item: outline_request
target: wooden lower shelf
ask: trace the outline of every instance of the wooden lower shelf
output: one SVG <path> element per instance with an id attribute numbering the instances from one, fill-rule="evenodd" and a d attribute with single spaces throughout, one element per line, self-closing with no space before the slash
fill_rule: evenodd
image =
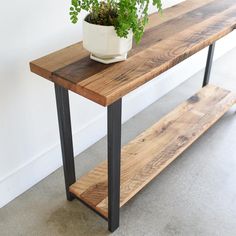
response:
<path id="1" fill-rule="evenodd" d="M 197 94 L 193 96 L 159 121 L 128 144 L 122 148 L 121 157 L 121 184 L 120 188 L 121 192 L 120 202 L 120 206 L 122 206 L 181 154 L 186 149 L 221 117 L 236 101 L 236 96 L 231 92 L 212 85 L 208 85 Z M 107 217 L 108 213 L 107 182 L 107 162 L 105 161 L 89 172 L 70 187 L 70 191 L 83 201 L 93 208 L 105 217 Z"/>

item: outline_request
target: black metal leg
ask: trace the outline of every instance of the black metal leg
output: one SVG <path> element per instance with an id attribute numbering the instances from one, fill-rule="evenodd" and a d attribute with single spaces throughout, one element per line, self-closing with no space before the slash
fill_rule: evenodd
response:
<path id="1" fill-rule="evenodd" d="M 207 85 L 209 82 L 211 71 L 213 59 L 215 46 L 215 42 L 209 46 L 208 54 L 207 58 L 207 62 L 206 65 L 204 78 L 203 83 L 203 87 Z"/>
<path id="2" fill-rule="evenodd" d="M 73 144 L 72 140 L 71 121 L 70 116 L 69 97 L 68 90 L 67 90 L 60 86 L 55 84 L 55 90 L 57 107 L 58 117 L 60 136 L 63 161 L 64 175 L 65 179 L 66 195 L 68 200 L 70 201 L 74 199 L 74 196 L 69 192 L 69 188 L 71 184 L 72 184 L 76 181 L 75 172 L 74 161 Z"/>
<path id="3" fill-rule="evenodd" d="M 121 123 L 122 103 L 121 99 L 108 106 L 108 225 L 109 231 L 114 232 L 119 226 L 119 222 L 120 200 L 120 165 L 121 143 Z"/>

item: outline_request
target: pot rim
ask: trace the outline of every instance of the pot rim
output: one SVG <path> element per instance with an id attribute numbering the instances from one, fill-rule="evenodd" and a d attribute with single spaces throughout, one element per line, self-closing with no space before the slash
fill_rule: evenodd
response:
<path id="1" fill-rule="evenodd" d="M 84 17 L 83 24 L 91 25 L 90 26 L 103 29 L 107 29 L 114 30 L 115 32 L 115 27 L 113 26 L 109 26 L 96 24 L 90 23 L 85 20 L 85 19 Z M 132 36 L 133 36 L 133 32 L 131 28 L 130 30 L 129 30 Z"/>
<path id="2" fill-rule="evenodd" d="M 86 16 L 83 21 L 85 23 L 89 25 L 92 25 L 97 27 L 106 28 L 115 28 L 113 25 L 109 26 L 96 24 L 90 23 L 85 20 L 85 18 L 88 16 Z"/>

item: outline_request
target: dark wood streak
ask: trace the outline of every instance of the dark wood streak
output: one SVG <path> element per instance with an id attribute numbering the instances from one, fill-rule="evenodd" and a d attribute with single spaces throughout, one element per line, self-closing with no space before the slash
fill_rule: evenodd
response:
<path id="1" fill-rule="evenodd" d="M 73 63 L 58 70 L 54 72 L 52 74 L 60 77 L 73 83 L 76 84 L 84 80 L 101 71 L 109 67 L 109 65 L 107 65 L 91 60 L 89 56 L 85 57 L 80 60 Z"/>
<path id="2" fill-rule="evenodd" d="M 198 95 L 197 95 L 190 97 L 187 101 L 191 104 L 193 104 L 199 101 L 199 99 Z"/>

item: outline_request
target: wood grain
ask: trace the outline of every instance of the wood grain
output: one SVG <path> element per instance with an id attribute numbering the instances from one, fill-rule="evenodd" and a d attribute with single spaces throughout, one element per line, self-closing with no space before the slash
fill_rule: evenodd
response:
<path id="1" fill-rule="evenodd" d="M 232 105 L 236 103 L 236 95 L 228 91 L 212 85 L 208 85 L 197 94 L 189 99 L 159 121 L 128 144 L 122 148 L 121 156 L 121 191 L 120 206 L 122 206 L 172 162 L 198 138 L 218 120 Z M 99 212 L 107 218 L 108 207 L 107 190 L 107 162 L 105 161 L 89 172 L 70 187 L 70 191 L 83 201 Z"/>
<path id="2" fill-rule="evenodd" d="M 174 6 L 165 10 L 162 17 L 156 14 L 150 15 L 150 20 L 141 43 L 138 45 L 134 45 L 132 50 L 130 51 L 128 61 L 117 63 L 110 65 L 106 65 L 90 60 L 88 52 L 84 50 L 81 43 L 76 44 L 34 61 L 30 63 L 31 69 L 35 73 L 85 97 L 101 105 L 105 106 L 109 105 L 138 87 L 179 63 L 210 44 L 228 34 L 236 27 L 236 0 L 201 0 L 197 1 L 193 0 L 188 0 L 180 4 Z"/>

